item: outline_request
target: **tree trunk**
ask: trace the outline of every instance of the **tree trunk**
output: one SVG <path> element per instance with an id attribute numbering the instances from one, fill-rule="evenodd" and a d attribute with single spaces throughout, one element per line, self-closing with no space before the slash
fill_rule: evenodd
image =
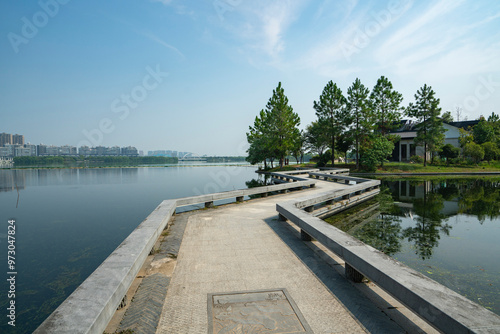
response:
<path id="1" fill-rule="evenodd" d="M 335 161 L 335 136 L 332 136 L 332 168 L 335 164 L 334 159 Z"/>
<path id="2" fill-rule="evenodd" d="M 359 169 L 359 140 L 357 135 L 356 137 L 356 169 L 360 170 Z"/>
<path id="3" fill-rule="evenodd" d="M 424 143 L 424 167 L 428 166 L 427 165 L 427 143 Z"/>

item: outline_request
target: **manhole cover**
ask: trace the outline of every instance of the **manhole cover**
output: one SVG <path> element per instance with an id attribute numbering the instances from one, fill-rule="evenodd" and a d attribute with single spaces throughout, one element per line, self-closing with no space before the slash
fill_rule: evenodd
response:
<path id="1" fill-rule="evenodd" d="M 271 290 L 246 291 L 223 293 L 214 293 L 208 294 L 208 310 L 209 334 L 228 333 L 285 333 L 289 334 L 300 333 L 313 333 L 286 289 L 275 289 Z"/>

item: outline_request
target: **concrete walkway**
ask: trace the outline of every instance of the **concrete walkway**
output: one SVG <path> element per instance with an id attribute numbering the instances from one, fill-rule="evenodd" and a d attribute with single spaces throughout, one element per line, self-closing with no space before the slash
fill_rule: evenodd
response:
<path id="1" fill-rule="evenodd" d="M 318 182 L 316 188 L 254 200 L 243 203 L 190 213 L 178 256 L 176 266 L 169 285 L 157 333 L 193 333 L 206 334 L 212 318 L 211 308 L 207 308 L 209 294 L 240 291 L 285 289 L 301 314 L 314 333 L 397 333 L 403 331 L 341 275 L 323 261 L 299 239 L 286 222 L 278 221 L 275 204 L 317 192 L 342 188 L 346 185 L 329 182 Z M 255 327 L 255 333 L 282 333 L 271 323 L 264 332 Z M 232 328 L 226 328 L 227 333 L 239 333 L 242 329 L 235 324 Z"/>

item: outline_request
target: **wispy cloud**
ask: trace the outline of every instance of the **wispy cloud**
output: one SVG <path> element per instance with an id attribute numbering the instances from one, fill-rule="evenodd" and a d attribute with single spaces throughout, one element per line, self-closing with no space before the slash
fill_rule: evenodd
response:
<path id="1" fill-rule="evenodd" d="M 182 52 L 180 51 L 175 47 L 167 43 L 163 40 L 157 36 L 148 32 L 137 32 L 141 35 L 152 41 L 161 45 L 167 48 L 168 49 L 173 51 L 178 55 L 184 60 L 186 58 Z"/>
<path id="2" fill-rule="evenodd" d="M 485 71 L 494 71 L 499 69 L 497 58 L 500 50 L 498 43 L 486 44 L 484 38 L 477 38 L 475 29 L 488 25 L 499 18 L 500 14 L 491 15 L 472 23 L 473 17 L 468 17 L 468 20 L 461 19 L 461 15 L 471 10 L 464 0 L 458 1 L 442 0 L 427 8 L 421 13 L 413 12 L 417 17 L 399 28 L 373 53 L 378 64 L 397 73 L 404 75 L 412 75 L 427 80 L 449 80 L 450 77 L 458 75 L 472 75 Z M 500 34 L 493 29 L 488 32 L 491 41 L 497 41 Z"/>
<path id="3" fill-rule="evenodd" d="M 273 1 L 272 2 L 260 0 L 241 4 L 235 8 L 231 15 L 228 14 L 223 25 L 225 30 L 234 35 L 239 41 L 241 48 L 252 54 L 251 58 L 266 58 L 270 62 L 275 62 L 286 49 L 286 37 L 287 31 L 290 26 L 299 16 L 302 8 L 307 2 L 296 0 Z"/>
<path id="4" fill-rule="evenodd" d="M 165 5 L 169 5 L 171 4 L 173 0 L 150 0 L 153 2 L 159 2 Z"/>

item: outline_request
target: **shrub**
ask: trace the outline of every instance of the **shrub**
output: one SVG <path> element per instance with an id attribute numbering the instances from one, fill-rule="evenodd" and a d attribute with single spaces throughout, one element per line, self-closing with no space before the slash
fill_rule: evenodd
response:
<path id="1" fill-rule="evenodd" d="M 387 160 L 387 157 L 390 155 L 394 148 L 394 144 L 384 136 L 378 136 L 373 138 L 367 147 L 363 147 L 362 156 L 361 154 L 360 162 L 363 168 L 368 171 L 375 171 L 377 164 L 380 164 Z"/>
<path id="2" fill-rule="evenodd" d="M 500 155 L 500 150 L 496 144 L 492 142 L 486 142 L 480 145 L 483 148 L 484 152 L 484 159 L 488 161 L 488 163 L 492 160 L 496 160 Z"/>
<path id="3" fill-rule="evenodd" d="M 423 163 L 423 158 L 417 155 L 414 155 L 410 157 L 410 162 L 417 163 Z"/>
<path id="4" fill-rule="evenodd" d="M 484 158 L 485 152 L 482 146 L 478 144 L 474 143 L 469 143 L 465 145 L 464 150 L 464 155 L 471 159 L 474 163 L 478 163 Z"/>
<path id="5" fill-rule="evenodd" d="M 448 165 L 450 162 L 450 161 L 458 157 L 460 152 L 460 149 L 450 144 L 447 144 L 442 147 L 442 151 L 440 153 L 440 157 L 445 158 Z"/>

